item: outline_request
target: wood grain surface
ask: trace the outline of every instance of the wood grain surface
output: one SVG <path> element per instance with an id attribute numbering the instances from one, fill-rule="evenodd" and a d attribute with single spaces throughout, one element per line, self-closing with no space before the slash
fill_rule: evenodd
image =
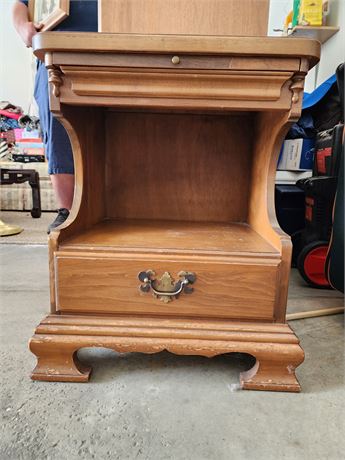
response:
<path id="1" fill-rule="evenodd" d="M 204 317 L 257 318 L 268 320 L 274 320 L 274 308 L 276 293 L 276 282 L 278 274 L 278 262 L 273 260 L 269 263 L 240 263 L 229 258 L 228 263 L 212 259 L 200 261 L 196 258 L 178 260 L 178 255 L 172 258 L 142 257 L 137 261 L 134 253 L 130 258 L 118 256 L 108 257 L 100 255 L 64 253 L 60 251 L 56 257 L 56 282 L 57 310 L 64 311 L 157 314 Z M 154 270 L 159 278 L 167 271 L 178 282 L 178 272 L 185 271 L 196 273 L 197 280 L 193 286 L 194 292 L 190 294 L 181 294 L 178 299 L 165 303 L 153 297 L 152 292 L 142 293 L 139 289 L 141 282 L 137 279 L 140 271 Z"/>
<path id="2" fill-rule="evenodd" d="M 276 222 L 274 206 L 274 176 L 280 145 L 289 125 L 300 116 L 305 74 L 319 60 L 320 44 L 313 40 L 195 35 L 154 35 L 150 34 L 44 33 L 34 37 L 35 54 L 46 63 L 49 73 L 51 109 L 66 127 L 72 143 L 76 172 L 75 198 L 69 219 L 50 236 L 50 273 L 53 315 L 41 323 L 29 346 L 39 360 L 31 378 L 40 380 L 87 381 L 90 371 L 78 363 L 77 350 L 83 347 L 108 347 L 120 352 L 129 351 L 151 353 L 167 350 L 179 354 L 197 354 L 208 356 L 232 352 L 250 353 L 257 359 L 255 366 L 241 377 L 243 388 L 283 391 L 300 391 L 294 370 L 303 360 L 304 355 L 293 332 L 284 324 L 292 243 Z M 166 304 L 148 292 L 139 291 L 138 272 L 153 270 L 159 279 L 166 271 L 177 281 L 179 271 L 195 272 L 196 278 L 191 294 L 184 293 Z M 190 31 L 223 23 L 214 18 L 196 14 Z M 147 23 L 143 15 L 141 25 L 153 27 L 159 16 L 152 15 Z M 185 8 L 192 8 L 196 1 L 184 2 Z M 125 27 L 137 27 L 122 18 Z M 127 0 L 128 12 L 135 0 Z M 201 0 L 210 7 L 212 2 Z"/>
<path id="3" fill-rule="evenodd" d="M 217 116 L 144 114 L 114 113 L 107 114 L 106 134 L 107 138 L 106 175 L 106 184 L 107 216 L 111 218 L 122 218 L 223 222 L 246 222 L 247 216 L 250 171 L 251 167 L 251 140 L 245 136 L 252 128 L 253 118 L 251 114 L 244 116 Z"/>
<path id="4" fill-rule="evenodd" d="M 46 52 L 74 52 L 83 53 L 92 51 L 96 53 L 112 53 L 116 52 L 133 53 L 155 53 L 160 54 L 181 53 L 207 55 L 211 54 L 220 55 L 238 56 L 242 57 L 251 56 L 265 59 L 269 57 L 286 58 L 296 57 L 300 59 L 307 58 L 310 69 L 319 61 L 321 46 L 318 41 L 309 39 L 289 39 L 281 37 L 251 37 L 192 35 L 156 35 L 134 34 L 116 34 L 81 32 L 50 32 L 36 34 L 33 38 L 33 45 L 34 53 L 38 58 L 43 59 Z"/>
<path id="5" fill-rule="evenodd" d="M 168 0 L 99 0 L 99 32 L 119 33 L 170 34 L 225 35 L 250 36 L 267 36 L 269 0 Z"/>
<path id="6" fill-rule="evenodd" d="M 61 66 L 86 66 L 89 68 L 99 67 L 108 68 L 136 68 L 145 69 L 149 68 L 164 69 L 185 69 L 243 71 L 274 71 L 281 72 L 301 70 L 301 59 L 296 57 L 287 58 L 275 57 L 268 57 L 261 59 L 257 57 L 246 56 L 218 55 L 213 54 L 207 55 L 195 55 L 178 53 L 179 60 L 178 64 L 172 63 L 173 53 L 159 54 L 152 54 L 148 53 L 142 54 L 130 52 L 125 53 L 118 52 L 100 53 L 96 54 L 88 52 L 79 53 L 73 52 L 64 52 L 54 51 L 52 58 L 52 63 Z"/>
<path id="7" fill-rule="evenodd" d="M 154 220 L 113 220 L 107 219 L 65 241 L 59 246 L 64 250 L 84 250 L 89 248 L 94 251 L 121 251 L 149 253 L 184 254 L 199 255 L 203 254 L 221 256 L 238 256 L 267 257 L 280 258 L 279 252 L 247 224 L 170 221 Z"/>
<path id="8" fill-rule="evenodd" d="M 241 374 L 240 381 L 243 389 L 298 392 L 300 386 L 295 374 L 295 368 L 304 360 L 304 354 L 293 331 L 285 324 L 270 324 L 259 322 L 236 322 L 195 319 L 140 317 L 113 316 L 59 315 L 51 315 L 41 321 L 30 343 L 30 348 L 37 358 L 37 365 L 32 374 L 33 380 L 86 382 L 89 378 L 91 369 L 78 361 L 77 352 L 82 347 L 105 347 L 120 352 L 130 352 L 155 353 L 165 350 L 182 355 L 198 355 L 210 357 L 225 353 L 239 352 L 251 354 L 256 358 L 256 363 L 250 371 Z"/>

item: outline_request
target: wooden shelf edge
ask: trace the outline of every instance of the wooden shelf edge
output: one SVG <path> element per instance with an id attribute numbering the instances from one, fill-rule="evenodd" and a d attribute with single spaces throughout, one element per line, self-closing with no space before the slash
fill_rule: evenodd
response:
<path id="1" fill-rule="evenodd" d="M 153 253 L 157 256 L 171 255 L 192 257 L 240 257 L 252 259 L 265 257 L 271 260 L 280 259 L 281 255 L 272 245 L 246 223 L 220 223 L 190 222 L 143 220 L 120 220 L 114 219 L 102 221 L 85 231 L 62 242 L 59 246 L 60 251 L 77 252 L 108 253 L 114 256 L 119 253 L 135 254 L 139 257 Z M 217 233 L 222 242 L 214 243 L 214 237 Z M 193 238 L 187 237 L 192 231 Z M 205 242 L 211 239 L 211 243 Z"/>
<path id="2" fill-rule="evenodd" d="M 341 27 L 329 26 L 297 26 L 293 28 L 293 29 L 289 37 L 296 38 L 308 38 L 317 40 L 323 44 L 339 31 Z"/>

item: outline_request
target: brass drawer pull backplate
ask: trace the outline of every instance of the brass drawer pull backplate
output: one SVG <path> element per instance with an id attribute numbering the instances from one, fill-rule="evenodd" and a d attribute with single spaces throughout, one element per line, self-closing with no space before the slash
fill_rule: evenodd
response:
<path id="1" fill-rule="evenodd" d="M 178 273 L 179 281 L 175 282 L 169 272 L 165 272 L 161 277 L 157 279 L 154 270 L 148 270 L 139 273 L 138 278 L 142 283 L 139 288 L 141 292 L 148 292 L 152 289 L 153 296 L 166 303 L 178 298 L 181 293 L 189 294 L 193 292 L 193 289 L 190 285 L 196 281 L 196 275 L 191 272 L 182 271 Z"/>

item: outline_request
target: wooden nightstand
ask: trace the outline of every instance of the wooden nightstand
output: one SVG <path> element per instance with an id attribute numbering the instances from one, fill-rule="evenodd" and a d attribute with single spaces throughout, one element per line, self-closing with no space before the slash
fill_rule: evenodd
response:
<path id="1" fill-rule="evenodd" d="M 81 347 L 108 347 L 121 352 L 155 353 L 165 349 L 178 354 L 211 356 L 232 352 L 249 353 L 257 359 L 254 369 L 241 375 L 242 386 L 247 389 L 299 391 L 294 369 L 303 361 L 304 355 L 298 340 L 285 321 L 286 303 L 291 253 L 291 239 L 279 229 L 274 213 L 274 184 L 276 165 L 282 140 L 291 123 L 299 118 L 306 72 L 318 61 L 320 44 L 312 40 L 275 38 L 73 33 L 51 33 L 37 34 L 34 41 L 35 55 L 44 59 L 49 72 L 51 108 L 67 129 L 73 146 L 76 170 L 76 187 L 73 209 L 67 222 L 50 236 L 51 314 L 39 324 L 29 346 L 39 360 L 31 378 L 39 380 L 66 381 L 87 381 L 91 372 L 78 362 L 76 354 Z"/>

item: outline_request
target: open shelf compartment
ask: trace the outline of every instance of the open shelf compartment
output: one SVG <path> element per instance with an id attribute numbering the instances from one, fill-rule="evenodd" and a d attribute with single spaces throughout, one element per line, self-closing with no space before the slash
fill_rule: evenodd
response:
<path id="1" fill-rule="evenodd" d="M 262 152 L 255 148 L 255 138 L 261 136 L 263 125 L 271 119 L 261 118 L 257 112 L 234 111 L 217 115 L 193 113 L 120 112 L 97 109 L 91 114 L 94 121 L 94 137 L 89 132 L 82 147 L 84 187 L 81 210 L 66 232 L 61 232 L 54 258 L 56 294 L 56 310 L 63 313 L 142 314 L 275 321 L 282 312 L 276 308 L 280 301 L 279 280 L 281 275 L 282 253 L 276 240 L 267 238 L 266 228 L 261 234 L 251 221 L 254 208 L 255 219 L 265 213 L 266 183 L 262 179 L 266 173 L 267 163 L 261 162 L 261 170 L 256 165 Z M 165 303 L 166 283 L 174 289 L 185 273 L 195 276 L 192 293 L 182 292 Z M 149 293 L 141 290 L 141 273 L 149 273 L 151 283 Z M 152 286 L 156 286 L 157 298 Z"/>
<path id="2" fill-rule="evenodd" d="M 81 233 L 67 240 L 61 245 L 61 249 L 66 250 L 113 251 L 132 251 L 162 253 L 207 254 L 226 256 L 231 255 L 238 255 L 257 256 L 262 254 L 275 256 L 279 254 L 276 249 L 265 240 L 246 223 L 216 223 L 194 222 L 134 220 L 125 221 L 111 220 L 104 221 Z"/>

